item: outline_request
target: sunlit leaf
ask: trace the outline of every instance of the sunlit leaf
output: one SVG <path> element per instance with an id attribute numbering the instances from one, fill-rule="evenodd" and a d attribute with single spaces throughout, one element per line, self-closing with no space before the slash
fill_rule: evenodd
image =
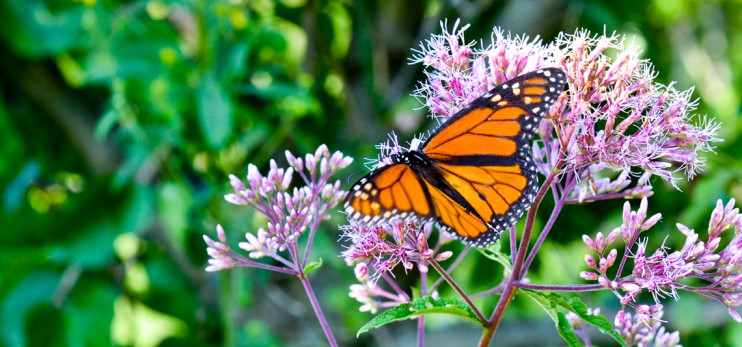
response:
<path id="1" fill-rule="evenodd" d="M 434 313 L 440 313 L 452 315 L 467 319 L 478 324 L 481 324 L 472 310 L 462 300 L 449 298 L 445 298 L 435 299 L 429 296 L 426 296 L 397 306 L 378 315 L 362 327 L 357 331 L 357 336 L 368 331 L 396 321 L 406 320 L 420 315 Z"/>
<path id="2" fill-rule="evenodd" d="M 304 273 L 305 275 L 321 267 L 323 262 L 321 257 L 318 261 L 315 261 L 308 264 L 307 265 L 304 270 Z"/>

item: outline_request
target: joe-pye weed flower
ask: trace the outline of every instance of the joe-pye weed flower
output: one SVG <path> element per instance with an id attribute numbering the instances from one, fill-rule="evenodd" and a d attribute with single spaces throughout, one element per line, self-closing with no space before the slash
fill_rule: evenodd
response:
<path id="1" fill-rule="evenodd" d="M 712 151 L 720 125 L 707 117 L 692 115 L 698 103 L 692 99 L 692 90 L 680 91 L 673 86 L 657 83 L 653 66 L 618 35 L 594 35 L 584 30 L 578 30 L 572 34 L 560 34 L 553 44 L 508 34 L 495 28 L 489 45 L 478 48 L 476 43 L 464 40 L 465 26 L 460 27 L 458 21 L 450 32 L 442 22 L 442 33 L 420 44 L 412 60 L 423 65 L 427 79 L 421 83 L 414 94 L 440 124 L 493 87 L 524 73 L 540 68 L 557 67 L 567 73 L 567 88 L 542 121 L 532 150 L 537 166 L 546 178 L 532 210 L 536 208 L 548 189 L 552 192 L 556 204 L 533 246 L 529 250 L 528 241 L 534 221 L 528 218 L 520 244 L 512 227 L 510 245 L 513 268 L 509 278 L 486 293 L 501 293 L 501 300 L 492 317 L 481 323 L 486 329 L 482 342 L 489 341 L 516 288 L 582 291 L 604 287 L 618 293 L 622 304 L 641 309 L 648 306 L 633 302 L 638 291 L 650 289 L 656 299 L 675 295 L 678 279 L 712 269 L 710 263 L 721 259 L 721 255 L 701 252 L 695 238 L 691 235 L 682 251 L 645 255 L 637 232 L 623 240 L 639 247 L 635 252 L 625 252 L 621 258 L 616 249 L 605 249 L 606 245 L 623 235 L 618 231 L 585 242 L 599 255 L 598 260 L 586 256 L 586 262 L 595 272 L 583 273 L 583 278 L 600 281 L 598 285 L 539 286 L 529 284 L 525 275 L 564 205 L 616 198 L 643 198 L 641 210 L 633 214 L 626 228 L 648 229 L 660 219 L 659 214 L 646 219 L 646 198 L 652 196 L 652 178 L 657 177 L 677 187 L 677 181 L 683 177 L 691 180 L 705 165 L 703 153 Z M 628 256 L 644 264 L 632 277 L 618 283 L 601 275 L 618 261 L 622 268 Z M 385 144 L 375 169 L 388 164 L 390 155 L 410 150 L 393 138 Z M 739 294 L 719 291 L 712 293 L 708 290 L 698 291 L 727 304 L 739 302 Z M 412 267 L 407 260 L 390 262 L 376 261 L 364 264 L 382 273 L 391 271 L 388 265 L 402 264 L 407 269 Z M 378 243 L 359 244 L 360 238 L 347 238 L 352 242 L 349 248 L 384 249 L 387 240 L 377 239 Z M 651 338 L 671 336 L 661 327 L 653 326 Z M 413 139 L 411 146 L 424 140 L 425 134 Z M 617 322 L 616 332 L 627 323 L 630 319 Z M 654 314 L 652 324 L 659 324 L 661 315 Z M 382 226 L 373 230 L 391 231 L 392 226 Z M 664 277 L 655 277 L 661 263 Z M 725 252 L 729 263 L 737 260 Z M 725 283 L 734 283 L 729 274 Z M 717 288 L 722 280 L 712 280 Z M 651 317 L 635 313 L 634 317 Z M 450 276 L 447 270 L 441 276 Z"/>
<path id="2" fill-rule="evenodd" d="M 670 85 L 658 84 L 652 65 L 618 35 L 595 35 L 583 30 L 559 35 L 553 45 L 494 29 L 489 45 L 483 46 L 464 40 L 465 27 L 456 22 L 451 32 L 443 22 L 441 32 L 420 45 L 411 61 L 423 65 L 427 79 L 420 83 L 414 94 L 440 124 L 490 89 L 526 72 L 556 66 L 568 76 L 566 88 L 541 123 L 530 153 L 544 178 L 520 233 L 509 227 L 509 254 L 491 248 L 481 253 L 503 265 L 504 279 L 484 292 L 470 295 L 455 281 L 453 273 L 471 248 L 460 250 L 445 269 L 440 263 L 455 254 L 442 248 L 451 239 L 445 231 L 435 234 L 434 223 L 407 218 L 388 223 L 355 222 L 341 227 L 344 259 L 352 268 L 359 282 L 350 286 L 350 295 L 361 303 L 360 310 L 374 313 L 414 302 L 416 298 L 396 281 L 399 273 L 413 273 L 421 278 L 417 294 L 438 300 L 437 287 L 445 280 L 458 293 L 473 319 L 483 327 L 481 345 L 489 344 L 512 298 L 519 292 L 611 290 L 623 306 L 614 320 L 613 336 L 632 344 L 678 345 L 678 334 L 667 332 L 662 325 L 662 300 L 677 297 L 677 290 L 692 291 L 723 303 L 736 321 L 740 319 L 735 307 L 740 305 L 740 218 L 732 200 L 724 206 L 720 201 L 712 215 L 707 238 L 678 223 L 677 227 L 687 240 L 680 250 L 664 245 L 650 253 L 647 249 L 648 230 L 661 220 L 659 214 L 647 217 L 648 198 L 653 194 L 652 183 L 666 181 L 676 187 L 681 178 L 691 179 L 705 167 L 703 154 L 712 151 L 720 125 L 708 117 L 692 115 L 698 102 L 692 99 L 692 90 L 679 91 Z M 269 175 L 261 176 L 253 165 L 248 170 L 248 186 L 234 176 L 229 177 L 235 192 L 225 197 L 229 202 L 252 207 L 268 217 L 267 227 L 248 234 L 240 246 L 250 256 L 250 260 L 228 247 L 222 227 L 217 227 L 218 242 L 205 237 L 211 257 L 209 271 L 239 266 L 253 266 L 300 276 L 331 345 L 336 344 L 303 272 L 308 264 L 307 257 L 317 225 L 344 196 L 337 183 L 329 184 L 328 177 L 349 164 L 351 159 L 322 147 L 302 160 L 287 154 L 290 169 L 281 169 L 272 161 Z M 596 284 L 541 285 L 531 283 L 526 273 L 565 205 L 619 198 L 642 198 L 639 209 L 633 212 L 627 201 L 622 225 L 609 234 L 582 238 L 592 253 L 584 258 L 589 270 L 579 276 Z M 418 135 L 406 147 L 392 134 L 371 169 L 391 165 L 391 155 L 417 148 L 427 135 Z M 550 190 L 555 206 L 540 230 L 535 230 L 535 211 Z M 488 319 L 474 303 L 472 298 L 499 294 L 499 302 Z M 600 315 L 596 308 L 580 318 L 568 317 L 578 336 L 588 336 L 578 320 Z M 291 176 L 299 173 L 307 186 L 290 189 Z M 638 294 L 648 291 L 656 301 L 652 306 L 639 302 Z M 418 317 L 418 345 L 423 345 L 424 317 Z M 707 284 L 692 288 L 681 280 L 694 277 Z M 308 244 L 303 252 L 298 248 L 297 239 L 308 234 Z M 264 264 L 255 260 L 270 256 L 279 266 Z M 529 244 L 533 232 L 539 233 L 534 244 Z M 429 276 L 431 266 L 440 278 Z M 623 252 L 613 245 L 622 240 Z M 617 265 L 617 275 L 609 275 Z"/>
<path id="3" fill-rule="evenodd" d="M 253 164 L 248 165 L 247 185 L 235 175 L 228 176 L 234 193 L 225 195 L 225 200 L 235 205 L 248 206 L 267 217 L 267 229 L 259 228 L 256 233 L 246 232 L 244 241 L 238 244 L 239 248 L 249 253 L 248 259 L 228 245 L 225 232 L 221 225 L 217 226 L 218 242 L 204 235 L 210 257 L 206 271 L 217 271 L 238 266 L 254 267 L 297 276 L 301 281 L 328 340 L 331 345 L 336 346 L 337 344 L 306 275 L 313 265 L 308 261 L 315 234 L 321 221 L 329 218 L 329 213 L 345 196 L 347 192 L 340 190 L 340 181 L 330 182 L 331 177 L 352 162 L 352 158 L 345 156 L 340 152 L 330 153 L 326 145 L 322 145 L 313 153 L 308 154 L 302 159 L 286 150 L 285 156 L 289 165 L 288 169 L 280 168 L 275 161 L 271 159 L 269 172 L 264 177 Z M 292 187 L 293 175 L 299 175 L 305 186 Z M 256 260 L 267 257 L 275 260 L 279 266 L 264 263 Z M 302 250 L 299 245 L 299 238 L 307 234 L 306 244 Z"/>

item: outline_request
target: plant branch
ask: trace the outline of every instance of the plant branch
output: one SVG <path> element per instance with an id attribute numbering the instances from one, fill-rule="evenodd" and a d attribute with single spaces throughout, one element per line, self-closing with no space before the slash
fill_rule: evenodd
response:
<path id="1" fill-rule="evenodd" d="M 540 234 L 536 242 L 530 252 L 525 262 L 522 270 L 520 276 L 522 279 L 527 273 L 528 269 L 532 263 L 536 256 L 540 248 L 548 235 L 556 220 L 563 207 L 563 203 L 561 201 L 557 201 L 547 222 Z"/>
<path id="2" fill-rule="evenodd" d="M 479 293 L 474 294 L 470 296 L 473 300 L 474 299 L 487 296 L 494 294 L 502 293 L 505 286 L 503 283 L 501 283 L 493 288 Z"/>
<path id="3" fill-rule="evenodd" d="M 333 347 L 337 347 L 338 345 L 331 331 L 328 323 L 323 313 L 314 293 L 310 284 L 307 277 L 301 274 L 298 276 L 302 283 L 312 306 L 318 319 L 327 338 L 329 344 Z"/>
<path id="4" fill-rule="evenodd" d="M 539 190 L 531 207 L 529 208 L 523 233 L 516 257 L 514 257 L 513 268 L 509 280 L 505 283 L 505 288 L 489 321 L 488 325 L 485 329 L 479 343 L 480 347 L 488 346 L 498 327 L 502 319 L 505 310 L 513 298 L 517 290 L 515 283 L 521 279 L 521 273 L 534 224 L 538 207 L 554 181 L 557 177 L 557 173 L 553 170 L 546 179 L 544 183 Z"/>
<path id="5" fill-rule="evenodd" d="M 474 312 L 477 317 L 483 325 L 487 325 L 488 321 L 487 319 L 476 306 L 471 300 L 468 296 L 446 271 L 434 260 L 430 260 L 429 262 L 436 270 L 446 281 L 462 298 L 467 304 Z"/>
<path id="6" fill-rule="evenodd" d="M 459 254 L 456 258 L 446 270 L 447 273 L 451 273 L 460 263 L 465 257 L 468 253 L 468 252 L 471 248 L 471 246 L 467 245 Z M 440 277 L 430 286 L 430 290 L 432 291 L 436 289 L 444 280 L 444 278 Z"/>
<path id="7" fill-rule="evenodd" d="M 606 288 L 600 284 L 587 284 L 565 285 L 537 285 L 518 282 L 514 284 L 519 288 L 535 290 L 546 291 L 562 291 L 581 292 L 602 290 Z"/>
<path id="8" fill-rule="evenodd" d="M 417 337 L 418 347 L 424 347 L 424 337 L 425 315 L 419 315 L 417 319 L 418 319 L 417 330 Z M 420 288 L 420 292 L 423 297 L 428 294 L 427 283 L 428 277 L 426 272 L 420 272 L 421 281 Z"/>

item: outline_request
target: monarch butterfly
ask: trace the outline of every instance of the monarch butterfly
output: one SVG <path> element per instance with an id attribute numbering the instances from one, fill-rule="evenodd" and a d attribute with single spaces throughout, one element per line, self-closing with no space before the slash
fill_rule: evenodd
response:
<path id="1" fill-rule="evenodd" d="M 502 230 L 514 224 L 532 203 L 537 189 L 536 167 L 529 152 L 528 142 L 533 136 L 542 117 L 562 92 L 565 81 L 565 74 L 557 68 L 546 68 L 521 75 L 494 88 L 458 112 L 443 124 L 417 150 L 414 140 L 410 150 L 391 155 L 391 164 L 378 168 L 360 179 L 352 188 L 343 206 L 351 222 L 361 222 L 373 225 L 383 222 L 404 219 L 435 220 L 440 226 L 468 244 L 483 247 L 497 241 Z"/>

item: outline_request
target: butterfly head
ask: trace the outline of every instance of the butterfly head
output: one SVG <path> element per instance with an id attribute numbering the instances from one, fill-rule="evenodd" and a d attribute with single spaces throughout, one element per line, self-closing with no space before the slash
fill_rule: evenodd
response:
<path id="1" fill-rule="evenodd" d="M 392 155 L 390 160 L 395 164 L 404 164 L 409 166 L 413 168 L 417 168 L 426 167 L 430 165 L 430 161 L 423 153 L 419 151 L 414 150 L 412 151 L 407 151 Z"/>

